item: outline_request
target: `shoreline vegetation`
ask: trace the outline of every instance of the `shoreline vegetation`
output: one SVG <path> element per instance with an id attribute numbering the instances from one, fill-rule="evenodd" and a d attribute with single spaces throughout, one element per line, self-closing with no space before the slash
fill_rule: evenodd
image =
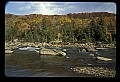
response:
<path id="1" fill-rule="evenodd" d="M 85 12 L 87 13 L 75 13 L 71 14 L 71 13 L 64 15 L 47 15 L 37 14 L 23 15 L 5 14 L 5 41 L 13 41 L 14 39 L 23 40 L 26 42 L 34 42 L 47 43 L 45 44 L 52 42 L 50 41 L 60 40 L 58 41 L 62 40 L 62 43 L 70 43 L 70 45 L 72 45 L 71 43 L 87 43 L 91 42 L 94 43 L 99 42 L 111 44 L 110 43 L 116 44 L 116 14 L 111 13 L 107 12 L 95 12 L 89 13 Z"/>

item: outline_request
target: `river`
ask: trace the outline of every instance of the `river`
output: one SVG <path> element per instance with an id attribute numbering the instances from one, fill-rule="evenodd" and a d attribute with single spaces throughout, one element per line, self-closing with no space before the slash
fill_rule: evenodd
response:
<path id="1" fill-rule="evenodd" d="M 74 47 L 63 47 L 59 49 L 66 49 L 67 56 L 62 56 L 44 55 L 40 55 L 35 51 L 38 50 L 39 50 L 39 48 L 31 47 L 28 48 L 21 48 L 15 49 L 13 53 L 11 54 L 5 54 L 5 76 L 8 77 L 86 77 L 90 75 L 84 74 L 80 74 L 73 71 L 72 68 L 77 67 L 105 67 L 110 69 L 112 68 L 116 69 L 116 48 L 110 48 L 103 50 L 99 50 L 98 53 L 100 56 L 107 57 L 113 59 L 112 61 L 107 61 L 95 60 L 89 55 L 95 52 L 79 52 L 79 49 Z"/>

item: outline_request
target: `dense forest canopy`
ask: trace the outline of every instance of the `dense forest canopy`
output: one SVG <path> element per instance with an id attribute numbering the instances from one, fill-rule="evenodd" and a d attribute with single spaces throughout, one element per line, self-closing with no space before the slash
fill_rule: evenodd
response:
<path id="1" fill-rule="evenodd" d="M 23 15 L 5 14 L 5 40 L 8 41 L 16 39 L 32 42 L 49 42 L 58 39 L 63 41 L 64 42 L 95 42 L 97 41 L 109 43 L 114 42 L 116 42 L 116 14 L 105 12 L 94 12 L 90 13 L 76 13 L 64 15 L 47 15 L 37 14 Z"/>

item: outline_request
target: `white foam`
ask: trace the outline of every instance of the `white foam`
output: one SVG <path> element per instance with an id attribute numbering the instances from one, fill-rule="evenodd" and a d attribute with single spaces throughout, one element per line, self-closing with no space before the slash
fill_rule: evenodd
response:
<path id="1" fill-rule="evenodd" d="M 41 48 L 29 47 L 25 47 L 21 48 L 17 48 L 20 50 L 24 50 L 31 51 L 36 51 L 36 49 L 40 49 Z"/>

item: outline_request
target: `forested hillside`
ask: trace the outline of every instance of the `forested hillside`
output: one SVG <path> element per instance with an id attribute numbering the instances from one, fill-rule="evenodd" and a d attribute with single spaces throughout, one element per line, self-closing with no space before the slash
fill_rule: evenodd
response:
<path id="1" fill-rule="evenodd" d="M 23 15 L 5 14 L 5 40 L 8 41 L 16 39 L 21 40 L 32 42 L 48 42 L 52 41 L 56 39 L 62 40 L 64 42 L 85 42 L 95 42 L 97 41 L 109 43 L 114 42 L 116 42 L 116 14 L 105 12 L 94 12 L 92 13 L 76 13 L 64 15 L 47 15 L 37 14 Z"/>

